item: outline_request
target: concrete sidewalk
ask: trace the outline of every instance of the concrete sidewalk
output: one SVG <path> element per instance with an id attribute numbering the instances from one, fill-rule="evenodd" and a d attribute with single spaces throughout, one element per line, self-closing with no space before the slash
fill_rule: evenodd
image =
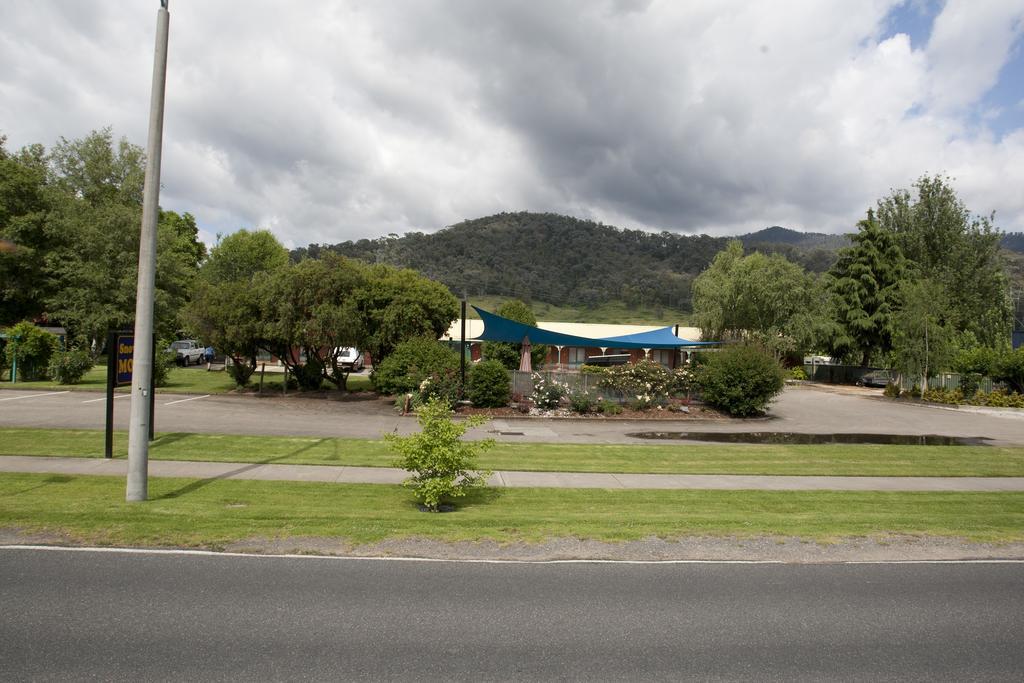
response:
<path id="1" fill-rule="evenodd" d="M 791 490 L 896 491 L 1024 491 L 1024 477 L 890 477 L 634 474 L 500 471 L 494 473 L 489 482 L 491 486 L 506 487 L 639 489 Z M 149 475 L 156 477 L 345 483 L 398 484 L 406 478 L 407 472 L 391 468 L 302 465 L 233 463 L 150 460 Z M 0 456 L 0 472 L 46 473 L 76 475 L 126 476 L 127 460 L 115 459 L 21 456 Z"/>

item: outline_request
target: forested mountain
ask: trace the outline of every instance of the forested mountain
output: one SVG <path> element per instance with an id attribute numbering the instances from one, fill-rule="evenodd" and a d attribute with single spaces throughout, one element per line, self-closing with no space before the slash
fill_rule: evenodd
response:
<path id="1" fill-rule="evenodd" d="M 1001 246 L 1006 250 L 1019 253 L 1024 253 L 1024 233 L 1020 232 L 1014 233 L 1005 233 L 1001 240 Z"/>
<path id="2" fill-rule="evenodd" d="M 617 299 L 634 306 L 663 306 L 690 311 L 691 282 L 731 238 L 624 229 L 556 214 L 520 212 L 499 214 L 463 222 L 431 234 L 416 232 L 370 240 L 349 241 L 333 245 L 312 245 L 292 251 L 292 258 L 316 257 L 327 251 L 370 262 L 381 262 L 410 267 L 446 284 L 456 295 L 501 295 L 553 303 L 592 306 Z M 801 233 L 776 226 L 740 238 L 748 249 L 781 253 L 812 271 L 824 271 L 834 262 L 834 248 L 846 242 L 843 236 Z"/>

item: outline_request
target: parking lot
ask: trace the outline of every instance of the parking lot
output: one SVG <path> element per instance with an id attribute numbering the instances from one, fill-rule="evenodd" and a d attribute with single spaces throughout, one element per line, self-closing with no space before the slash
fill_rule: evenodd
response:
<path id="1" fill-rule="evenodd" d="M 646 421 L 593 418 L 499 418 L 472 432 L 475 437 L 492 436 L 504 441 L 599 443 L 640 442 L 630 434 L 645 431 L 762 431 L 816 433 L 926 434 L 989 438 L 994 445 L 1024 445 L 1024 411 L 981 412 L 897 403 L 883 399 L 878 389 L 810 385 L 787 387 L 764 418 L 745 420 L 668 420 Z M 398 415 L 389 399 L 363 395 L 337 400 L 290 395 L 258 396 L 158 394 L 155 401 L 156 431 L 239 434 L 300 435 L 377 439 L 386 433 L 410 433 L 417 429 L 415 418 Z M 105 397 L 99 393 L 60 391 L 23 391 L 0 389 L 0 426 L 96 429 L 104 427 Z M 115 429 L 127 429 L 130 407 L 127 393 L 115 397 Z"/>

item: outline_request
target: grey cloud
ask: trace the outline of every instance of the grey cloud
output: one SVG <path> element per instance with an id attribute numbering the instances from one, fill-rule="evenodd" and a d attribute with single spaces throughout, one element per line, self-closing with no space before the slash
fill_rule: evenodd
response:
<path id="1" fill-rule="evenodd" d="M 332 2 L 289 5 L 265 0 L 244 3 L 173 3 L 163 196 L 167 208 L 189 208 L 210 232 L 254 225 L 268 226 L 290 245 L 431 229 L 501 210 L 554 210 L 631 227 L 732 233 L 774 223 L 815 230 L 849 230 L 867 206 L 893 186 L 908 186 L 920 173 L 953 170 L 968 189 L 967 203 L 979 211 L 998 209 L 1004 228 L 1024 229 L 1022 200 L 983 179 L 1018 177 L 1024 167 L 1019 135 L 991 144 L 949 112 L 928 110 L 929 94 L 942 86 L 940 65 L 973 57 L 938 44 L 914 53 L 906 41 L 877 42 L 891 3 L 812 2 L 790 7 L 767 3 L 691 3 L 606 0 L 602 2 L 430 0 L 411 3 Z M 10 1 L 0 33 L 0 89 L 0 127 L 18 144 L 77 136 L 106 124 L 143 145 L 156 3 Z M 976 69 L 991 71 L 992 55 L 981 55 Z"/>

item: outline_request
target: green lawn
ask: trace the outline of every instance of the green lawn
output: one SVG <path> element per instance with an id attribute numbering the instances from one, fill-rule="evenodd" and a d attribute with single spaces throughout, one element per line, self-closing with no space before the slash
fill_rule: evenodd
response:
<path id="1" fill-rule="evenodd" d="M 222 394 L 235 390 L 235 384 L 225 371 L 207 371 L 203 366 L 187 368 L 174 367 L 170 371 L 167 386 L 158 388 L 157 393 L 206 394 Z M 0 383 L 0 388 L 11 389 L 65 390 L 78 391 L 106 391 L 106 365 L 104 361 L 89 371 L 80 383 L 73 385 L 61 385 L 51 381 L 18 382 L 14 385 L 8 381 Z M 348 381 L 348 389 L 352 391 L 367 391 L 372 389 L 368 375 L 351 375 Z M 281 391 L 282 373 L 266 373 L 265 378 L 264 391 Z M 252 387 L 258 386 L 259 376 L 258 371 L 253 377 Z M 117 391 L 128 391 L 129 387 L 122 387 Z"/>
<path id="2" fill-rule="evenodd" d="M 481 468 L 501 470 L 645 473 L 881 476 L 1024 476 L 1024 448 L 968 447 L 955 446 L 783 445 L 750 446 L 718 444 L 692 445 L 499 444 L 481 458 Z M 236 436 L 182 433 L 159 433 L 149 452 L 153 459 L 363 466 L 391 466 L 396 458 L 382 441 L 305 437 Z M 41 455 L 99 457 L 104 453 L 102 431 L 10 428 L 0 430 L 0 455 Z M 125 457 L 127 434 L 115 433 L 115 456 Z"/>
<path id="3" fill-rule="evenodd" d="M 255 537 L 278 538 L 325 537 L 343 539 L 358 544 L 411 536 L 450 541 L 489 539 L 500 542 L 537 542 L 554 536 L 614 541 L 699 535 L 722 536 L 792 536 L 825 541 L 842 537 L 899 534 L 954 536 L 980 541 L 1005 542 L 1024 540 L 1024 493 L 952 493 L 593 490 L 555 489 L 507 489 L 476 492 L 452 514 L 419 513 L 409 492 L 397 486 L 215 480 L 151 479 L 148 503 L 124 503 L 124 478 L 28 474 L 0 474 L 0 527 L 56 533 L 73 542 L 121 545 L 177 546 L 219 548 L 232 541 Z"/>

